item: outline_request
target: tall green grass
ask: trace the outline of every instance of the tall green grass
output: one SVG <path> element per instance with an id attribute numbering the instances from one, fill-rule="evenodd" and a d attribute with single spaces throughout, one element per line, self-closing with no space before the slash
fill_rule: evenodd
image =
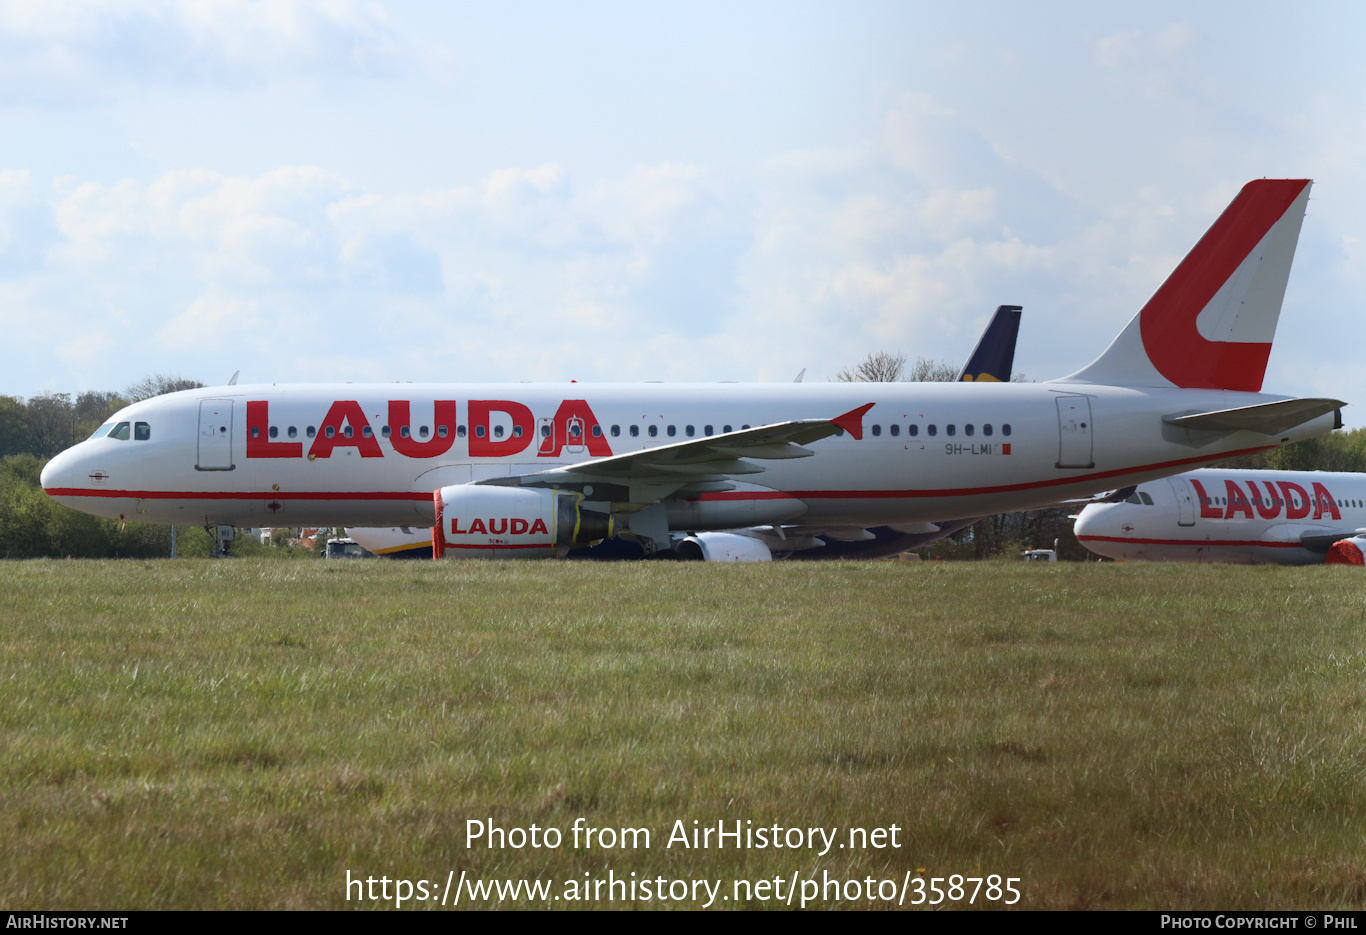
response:
<path id="1" fill-rule="evenodd" d="M 438 881 L 455 876 L 553 879 L 630 875 L 723 879 L 821 876 L 891 878 L 997 874 L 1019 878 L 1025 908 L 1359 908 L 1366 890 L 1361 850 L 1366 827 L 1366 582 L 1353 570 L 1107 565 L 887 563 L 726 566 L 696 564 L 287 562 L 283 561 L 0 562 L 0 904 L 16 908 L 346 908 L 345 874 Z M 899 825 L 902 847 L 828 852 L 664 848 L 674 820 L 850 828 Z M 560 850 L 466 848 L 468 818 L 514 827 L 555 826 L 567 832 Z M 649 827 L 650 850 L 571 848 L 567 830 L 578 817 L 595 827 Z"/>

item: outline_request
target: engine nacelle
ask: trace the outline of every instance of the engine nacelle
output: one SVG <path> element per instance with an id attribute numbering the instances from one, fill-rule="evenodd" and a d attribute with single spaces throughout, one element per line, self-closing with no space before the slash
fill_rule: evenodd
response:
<path id="1" fill-rule="evenodd" d="M 734 533 L 718 532 L 704 532 L 676 538 L 672 546 L 682 560 L 722 562 L 772 562 L 772 554 L 768 546 L 758 539 Z"/>
<path id="2" fill-rule="evenodd" d="M 570 550 L 614 535 L 611 514 L 582 508 L 583 495 L 570 491 L 478 485 L 456 485 L 437 489 L 433 494 L 437 525 L 433 527 L 433 558 L 522 558 L 561 557 Z"/>

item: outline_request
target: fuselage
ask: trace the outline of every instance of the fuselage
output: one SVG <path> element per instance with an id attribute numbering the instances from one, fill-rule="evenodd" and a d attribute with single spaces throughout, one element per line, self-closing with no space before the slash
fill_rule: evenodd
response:
<path id="1" fill-rule="evenodd" d="M 1366 474 L 1346 473 L 1209 469 L 1188 472 L 1140 485 L 1124 502 L 1087 505 L 1079 514 L 1074 531 L 1079 541 L 1096 554 L 1123 560 L 1145 560 L 1237 563 L 1322 564 L 1330 542 L 1366 525 Z"/>
<path id="2" fill-rule="evenodd" d="M 192 390 L 139 402 L 120 411 L 95 436 L 54 457 L 43 472 L 43 487 L 63 503 L 93 514 L 160 524 L 422 526 L 434 522 L 433 491 L 446 486 L 522 474 L 748 428 L 800 419 L 828 419 L 869 403 L 859 439 L 849 432 L 811 443 L 812 457 L 750 462 L 763 471 L 736 476 L 729 490 L 704 492 L 668 503 L 671 529 L 734 528 L 775 521 L 867 527 L 1027 509 L 1171 474 L 1192 466 L 1321 434 L 1334 426 L 1331 413 L 1275 437 L 1252 432 L 1193 432 L 1162 424 L 1162 416 L 1280 401 L 1284 396 L 1219 390 L 1098 386 L 1086 384 L 412 384 L 234 385 Z"/>

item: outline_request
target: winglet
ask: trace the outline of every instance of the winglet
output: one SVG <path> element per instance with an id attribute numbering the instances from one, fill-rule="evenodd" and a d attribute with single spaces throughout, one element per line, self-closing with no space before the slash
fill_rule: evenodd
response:
<path id="1" fill-rule="evenodd" d="M 861 440 L 863 436 L 862 418 L 875 404 L 870 403 L 836 417 L 830 420 L 831 424 L 849 433 L 856 440 Z"/>

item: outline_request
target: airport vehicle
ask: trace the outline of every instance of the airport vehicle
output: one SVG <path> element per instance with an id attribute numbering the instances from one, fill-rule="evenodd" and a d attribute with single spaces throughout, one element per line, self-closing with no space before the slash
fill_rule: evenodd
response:
<path id="1" fill-rule="evenodd" d="M 972 524 L 977 518 L 933 522 L 932 531 L 902 532 L 892 527 L 822 529 L 781 524 L 744 529 L 736 532 L 693 531 L 689 533 L 671 533 L 671 552 L 682 558 L 719 561 L 769 561 L 775 556 L 787 558 L 873 558 L 900 553 L 949 536 Z M 958 382 L 1008 382 L 1011 378 L 1022 307 L 1003 304 L 998 307 L 957 378 Z M 372 553 L 393 559 L 432 557 L 431 530 L 406 526 L 379 528 L 351 527 L 346 532 Z M 595 560 L 640 559 L 646 552 L 635 542 L 616 537 L 590 547 L 571 550 L 568 557 Z"/>
<path id="2" fill-rule="evenodd" d="M 1177 473 L 1184 469 L 1318 435 L 1340 425 L 1339 400 L 1262 394 L 1261 385 L 1309 193 L 1308 180 L 1259 180 L 1248 184 L 1100 358 L 1070 376 L 1040 384 L 351 384 L 230 386 L 182 391 L 127 406 L 85 441 L 56 456 L 42 471 L 43 488 L 62 503 L 95 514 L 143 521 L 224 527 L 261 524 L 434 527 L 434 556 L 512 557 L 559 556 L 620 531 L 650 553 L 672 547 L 672 531 L 719 530 L 800 523 L 827 529 L 889 526 L 906 533 L 937 531 L 935 520 L 1028 509 Z"/>
<path id="3" fill-rule="evenodd" d="M 351 537 L 331 538 L 326 541 L 322 554 L 326 559 L 360 559 L 376 557 Z"/>
<path id="4" fill-rule="evenodd" d="M 1348 473 L 1202 469 L 1138 485 L 1118 502 L 1089 504 L 1079 512 L 1074 531 L 1078 540 L 1094 553 L 1114 559 L 1299 565 L 1323 563 L 1331 546 L 1366 526 L 1366 474 Z"/>

